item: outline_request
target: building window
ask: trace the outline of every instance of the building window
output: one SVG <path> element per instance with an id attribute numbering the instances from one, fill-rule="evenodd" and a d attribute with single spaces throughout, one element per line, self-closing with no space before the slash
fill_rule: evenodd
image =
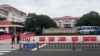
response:
<path id="1" fill-rule="evenodd" d="M 60 21 L 59 23 L 61 23 Z"/>
<path id="2" fill-rule="evenodd" d="M 69 23 L 69 21 L 65 21 L 65 23 Z"/>
<path id="3" fill-rule="evenodd" d="M 76 24 L 76 21 L 73 21 L 73 24 Z"/>
<path id="4" fill-rule="evenodd" d="M 71 26 L 71 24 L 64 24 L 65 29 L 66 28 L 70 28 Z"/>

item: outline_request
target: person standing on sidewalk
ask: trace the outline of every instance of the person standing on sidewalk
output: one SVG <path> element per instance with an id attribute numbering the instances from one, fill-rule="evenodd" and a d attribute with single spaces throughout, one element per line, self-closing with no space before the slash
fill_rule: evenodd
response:
<path id="1" fill-rule="evenodd" d="M 17 44 L 19 44 L 20 38 L 20 33 L 18 31 L 17 36 Z"/>
<path id="2" fill-rule="evenodd" d="M 11 42 L 15 44 L 15 34 L 12 34 L 12 41 Z"/>

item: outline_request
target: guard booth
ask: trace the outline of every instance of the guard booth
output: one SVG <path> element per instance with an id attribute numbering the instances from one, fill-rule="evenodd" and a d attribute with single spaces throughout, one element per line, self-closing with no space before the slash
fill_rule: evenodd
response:
<path id="1" fill-rule="evenodd" d="M 43 27 L 39 25 L 38 24 L 35 28 L 35 34 L 38 35 L 42 35 Z"/>

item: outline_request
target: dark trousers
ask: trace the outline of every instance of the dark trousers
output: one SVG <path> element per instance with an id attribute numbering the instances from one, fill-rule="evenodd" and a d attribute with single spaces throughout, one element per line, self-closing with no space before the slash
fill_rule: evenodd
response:
<path id="1" fill-rule="evenodd" d="M 21 37 L 17 37 L 17 44 L 19 44 L 20 38 Z"/>
<path id="2" fill-rule="evenodd" d="M 17 40 L 17 44 L 19 44 L 19 41 L 21 40 Z"/>
<path id="3" fill-rule="evenodd" d="M 15 40 L 11 40 L 13 41 L 11 42 L 15 44 Z"/>

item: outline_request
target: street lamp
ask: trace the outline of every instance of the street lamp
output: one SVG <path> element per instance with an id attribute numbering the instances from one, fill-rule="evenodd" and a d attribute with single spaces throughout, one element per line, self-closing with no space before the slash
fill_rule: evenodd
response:
<path id="1" fill-rule="evenodd" d="M 13 27 L 14 35 L 16 32 L 16 27 Z M 13 16 L 12 21 L 14 25 L 14 13 Z"/>

